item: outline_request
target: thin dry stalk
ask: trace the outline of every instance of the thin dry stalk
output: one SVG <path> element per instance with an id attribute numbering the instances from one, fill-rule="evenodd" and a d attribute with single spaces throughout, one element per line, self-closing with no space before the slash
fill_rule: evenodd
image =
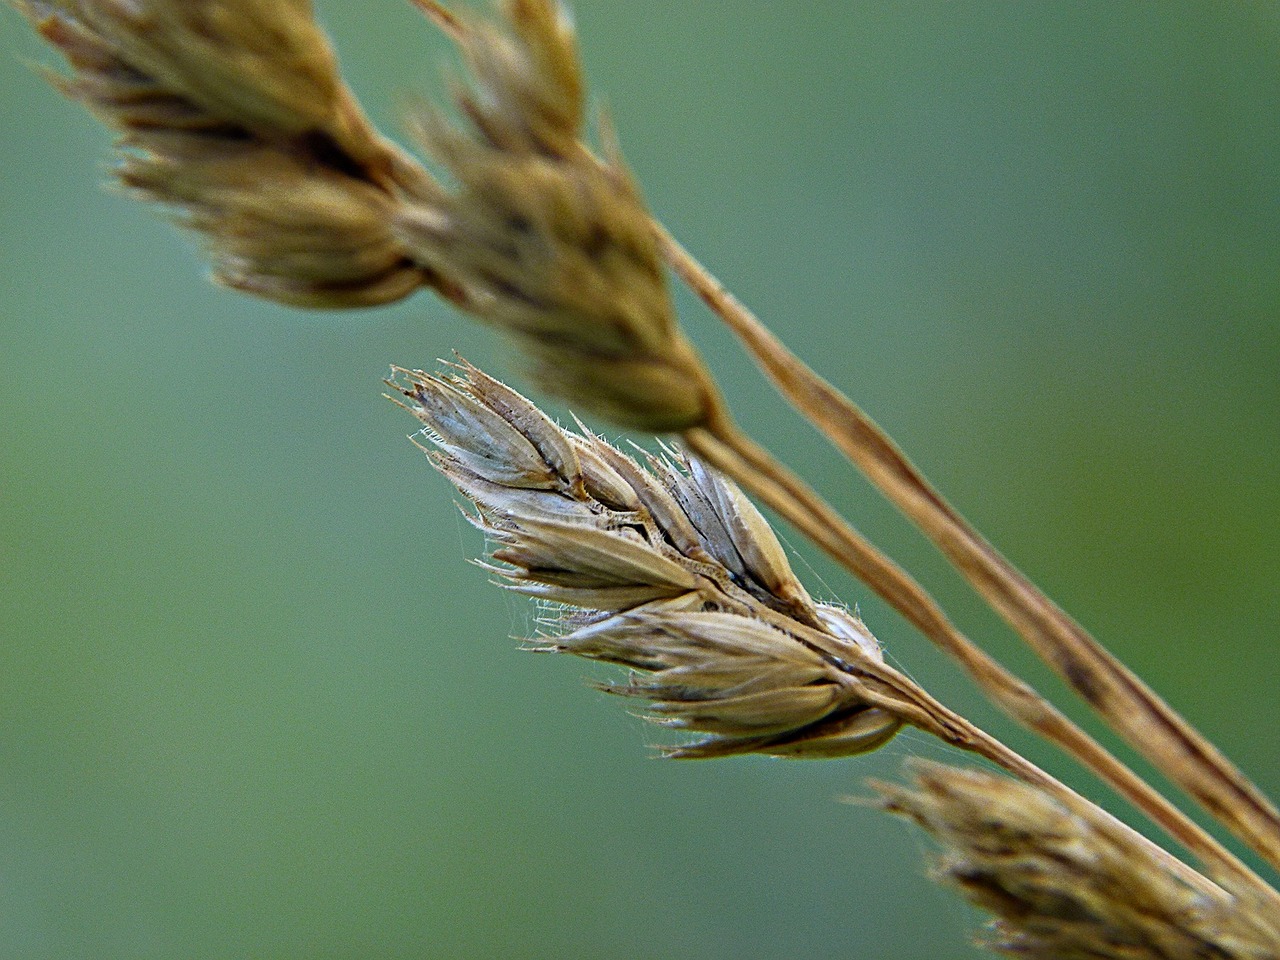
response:
<path id="1" fill-rule="evenodd" d="M 1280 811 L 1244 774 L 1171 707 L 1006 560 L 936 491 L 894 443 L 862 410 L 798 359 L 663 228 L 655 225 L 670 265 L 739 338 L 789 402 L 806 417 L 900 509 L 920 527 L 974 587 L 1090 706 L 1139 752 L 1275 867 L 1280 868 Z M 990 693 L 996 689 L 984 680 L 985 665 L 952 644 L 951 651 Z M 1026 723 L 1018 698 L 999 693 L 1000 702 Z"/>
<path id="2" fill-rule="evenodd" d="M 931 640 L 957 660 L 987 695 L 1011 716 L 1074 757 L 1205 864 L 1216 880 L 1233 887 L 1242 885 L 1271 900 L 1280 909 L 1280 895 L 1243 862 L 1036 691 L 975 644 L 951 622 L 933 598 L 911 576 L 856 531 L 805 482 L 739 431 L 730 421 L 722 420 L 705 429 L 686 430 L 683 436 L 690 449 L 757 496 L 858 577 Z"/>
<path id="3" fill-rule="evenodd" d="M 943 848 L 932 871 L 939 880 L 954 887 L 978 907 L 997 916 L 983 945 L 1012 956 L 1060 960 L 1273 960 L 1280 955 L 1280 931 L 1275 912 L 1263 903 L 1194 888 L 1168 872 L 1130 837 L 1090 808 L 994 774 L 917 761 L 910 766 L 911 784 L 874 783 L 882 808 L 911 820 L 931 834 Z"/>

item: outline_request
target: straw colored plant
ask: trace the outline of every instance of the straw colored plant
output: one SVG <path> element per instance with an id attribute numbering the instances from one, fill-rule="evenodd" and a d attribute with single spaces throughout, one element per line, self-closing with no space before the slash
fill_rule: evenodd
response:
<path id="1" fill-rule="evenodd" d="M 652 218 L 607 128 L 601 157 L 585 141 L 585 87 L 570 19 L 552 0 L 506 0 L 495 21 L 415 0 L 460 47 L 472 84 L 457 86 L 456 121 L 434 106 L 420 108 L 411 126 L 441 177 L 376 133 L 347 89 L 306 0 L 18 0 L 19 7 L 71 65 L 59 86 L 121 132 L 119 180 L 141 197 L 164 204 L 205 240 L 219 282 L 284 303 L 322 308 L 383 305 L 425 288 L 508 337 L 538 384 L 583 412 L 672 439 L 642 464 L 586 430 L 564 431 L 518 393 L 463 362 L 440 374 L 395 368 L 396 398 L 423 423 L 436 467 L 476 508 L 473 520 L 493 544 L 491 570 L 511 588 L 539 599 L 547 615 L 531 647 L 622 665 L 633 672 L 604 690 L 648 703 L 653 720 L 700 737 L 662 748 L 670 757 L 717 757 L 748 752 L 827 759 L 874 750 L 907 725 L 996 763 L 1015 778 L 937 767 L 917 768 L 912 786 L 879 786 L 885 805 L 931 831 L 946 849 L 938 873 L 1000 918 L 991 946 L 1033 957 L 1280 957 L 1280 895 L 1231 851 L 958 629 L 917 582 L 735 423 L 707 366 L 681 331 L 666 284 L 669 267 L 727 323 L 782 394 L 936 544 L 958 571 L 1114 730 L 1271 867 L 1280 867 L 1280 812 L 1239 770 L 973 530 L 861 409 L 799 361 Z M 945 706 L 885 661 L 868 627 L 843 608 L 815 602 L 793 573 L 772 530 L 742 490 L 769 506 L 867 585 L 957 662 L 1007 715 L 1061 747 L 1146 815 L 1195 860 L 1194 867 L 1144 838 Z"/>

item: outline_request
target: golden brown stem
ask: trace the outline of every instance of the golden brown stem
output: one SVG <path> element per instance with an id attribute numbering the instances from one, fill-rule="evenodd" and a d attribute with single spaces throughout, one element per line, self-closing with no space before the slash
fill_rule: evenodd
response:
<path id="1" fill-rule="evenodd" d="M 938 646 L 957 660 L 992 700 L 1020 723 L 1063 748 L 1205 864 L 1214 878 L 1229 886 L 1237 882 L 1275 894 L 1261 879 L 1227 849 L 1033 689 L 972 642 L 948 619 L 935 600 L 905 571 L 863 537 L 801 479 L 743 433 L 722 412 L 708 428 L 687 431 L 682 438 L 690 450 L 760 498 L 865 583 Z"/>
<path id="2" fill-rule="evenodd" d="M 982 538 L 926 480 L 886 434 L 862 410 L 798 359 L 661 226 L 656 227 L 670 264 L 681 277 L 737 335 L 783 395 L 846 455 L 896 506 L 922 529 L 961 573 L 1051 667 L 1133 747 L 1272 865 L 1280 869 L 1280 810 L 1215 747 Z M 973 673 L 972 659 L 952 650 Z"/>
<path id="3" fill-rule="evenodd" d="M 1219 893 L 1212 881 L 1039 767 L 996 738 L 945 706 L 911 681 L 887 667 L 881 671 L 893 686 L 893 693 L 885 697 L 882 704 L 887 709 L 903 710 L 900 699 L 904 694 L 915 701 L 913 715 L 907 718 L 912 725 L 957 747 L 985 758 L 1025 782 L 1043 789 L 1073 810 L 1086 806 L 1157 859 L 1164 870 L 1204 893 Z M 1280 905 L 1280 896 L 1255 875 L 1248 878 L 1249 886 L 1268 898 L 1273 905 Z M 875 702 L 876 693 L 868 693 L 868 700 Z"/>

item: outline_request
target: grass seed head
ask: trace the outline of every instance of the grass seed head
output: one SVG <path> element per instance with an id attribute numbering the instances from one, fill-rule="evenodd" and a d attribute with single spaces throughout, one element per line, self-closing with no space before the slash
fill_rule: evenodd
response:
<path id="1" fill-rule="evenodd" d="M 1083 802 L 1070 809 L 1037 788 L 996 774 L 917 761 L 909 785 L 875 783 L 885 809 L 912 820 L 934 836 L 943 848 L 933 871 L 940 880 L 959 889 L 972 903 L 996 916 L 986 946 L 1014 956 L 1061 960 L 1263 960 L 1280 956 L 1280 923 L 1265 906 L 1223 893 L 1218 897 L 1185 885 L 1125 832 Z"/>
<path id="2" fill-rule="evenodd" d="M 445 287 L 432 269 L 410 261 L 391 229 L 395 193 L 411 182 L 421 190 L 427 176 L 373 130 L 338 74 L 335 57 L 306 0 L 17 0 L 17 6 L 68 62 L 71 73 L 53 82 L 120 133 L 118 179 L 135 195 L 176 209 L 178 221 L 204 236 L 216 279 L 228 286 L 293 305 L 314 308 L 368 306 L 398 300 L 422 286 Z"/>
<path id="3" fill-rule="evenodd" d="M 639 190 L 617 155 L 602 163 L 583 145 L 583 83 L 572 25 L 560 6 L 551 0 L 513 0 L 502 5 L 503 24 L 467 19 L 455 31 L 475 87 L 457 94 L 463 125 L 453 126 L 428 107 L 415 118 L 415 132 L 426 150 L 453 178 L 452 190 L 432 186 L 404 205 L 397 221 L 405 246 L 418 261 L 433 264 L 459 286 L 463 308 L 512 337 L 540 383 L 551 392 L 624 425 L 655 431 L 675 431 L 706 422 L 717 399 L 709 375 L 678 327 L 663 272 L 661 253 Z"/>
<path id="4" fill-rule="evenodd" d="M 800 585 L 767 523 L 736 487 L 699 463 L 676 454 L 650 460 L 652 472 L 597 437 L 564 431 L 517 393 L 464 363 L 449 376 L 399 370 L 395 384 L 407 408 L 424 423 L 437 466 L 478 509 L 474 521 L 491 540 L 492 569 L 511 589 L 560 606 L 532 647 L 625 666 L 634 672 L 628 680 L 601 685 L 608 693 L 649 701 L 649 718 L 665 726 L 703 735 L 699 740 L 665 749 L 668 756 L 695 758 L 754 752 L 797 757 L 834 756 L 863 752 L 887 742 L 903 724 L 897 716 L 867 701 L 854 664 L 883 663 L 878 645 L 858 619 L 836 607 L 816 603 Z"/>

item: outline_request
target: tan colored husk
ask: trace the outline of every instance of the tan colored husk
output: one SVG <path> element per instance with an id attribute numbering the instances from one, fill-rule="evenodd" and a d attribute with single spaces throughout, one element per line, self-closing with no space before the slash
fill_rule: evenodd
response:
<path id="1" fill-rule="evenodd" d="M 705 422 L 719 401 L 710 377 L 678 327 L 663 273 L 661 254 L 637 187 L 615 150 L 604 164 L 583 147 L 583 85 L 573 32 L 560 6 L 548 0 L 511 0 L 502 6 L 508 29 L 474 20 L 453 21 L 451 27 L 471 70 L 478 91 L 457 94 L 465 125 L 453 128 L 427 107 L 414 119 L 418 140 L 455 180 L 452 190 L 430 187 L 404 205 L 397 222 L 405 246 L 418 261 L 433 264 L 460 288 L 462 307 L 514 339 L 543 388 L 624 425 L 655 431 L 674 431 Z"/>
<path id="2" fill-rule="evenodd" d="M 424 285 L 448 291 L 431 268 L 411 261 L 391 231 L 393 194 L 409 183 L 420 187 L 427 175 L 373 130 L 339 77 L 333 53 L 306 0 L 64 0 L 52 3 L 15 0 L 18 7 L 68 60 L 72 75 L 54 79 L 61 89 L 121 132 L 118 179 L 136 195 L 179 209 L 179 220 L 205 237 L 217 281 L 241 290 L 297 306 L 323 309 L 368 306 L 398 300 Z"/>
<path id="3" fill-rule="evenodd" d="M 1071 804 L 1001 775 L 917 761 L 909 766 L 911 784 L 874 783 L 885 809 L 912 820 L 935 837 L 943 849 L 933 868 L 936 877 L 997 918 L 984 945 L 1011 955 L 1049 960 L 1270 960 L 1280 957 L 1280 919 L 1262 901 L 1188 886 L 1086 804 Z"/>
<path id="4" fill-rule="evenodd" d="M 83 43 L 75 65 L 82 66 L 91 58 L 118 64 L 115 75 L 92 69 L 71 83 L 96 108 L 111 111 L 109 83 L 127 81 L 119 72 L 124 68 L 149 79 L 155 88 L 181 98 L 208 117 L 233 123 L 267 138 L 322 132 L 355 158 L 377 151 L 366 125 L 348 97 L 327 38 L 314 22 L 310 0 L 56 0 L 44 3 L 24 2 L 28 14 L 48 17 L 42 29 L 73 31 Z M 97 47 L 96 56 L 85 56 L 90 45 Z M 122 83 L 113 92 L 128 90 Z"/>
<path id="5" fill-rule="evenodd" d="M 543 622 L 548 634 L 531 641 L 531 647 L 619 664 L 639 672 L 627 681 L 602 685 L 610 693 L 651 701 L 650 718 L 666 726 L 708 735 L 692 743 L 664 748 L 667 755 L 687 758 L 758 752 L 782 756 L 834 756 L 862 752 L 888 742 L 904 721 L 889 709 L 866 698 L 858 665 L 885 669 L 878 645 L 859 619 L 841 608 L 815 603 L 799 583 L 763 517 L 733 486 L 695 462 L 654 458 L 651 472 L 597 437 L 564 431 L 517 393 L 464 363 L 449 377 L 399 370 L 395 385 L 435 446 L 434 464 L 478 509 L 473 520 L 492 542 L 493 571 L 514 590 L 560 607 Z"/>

